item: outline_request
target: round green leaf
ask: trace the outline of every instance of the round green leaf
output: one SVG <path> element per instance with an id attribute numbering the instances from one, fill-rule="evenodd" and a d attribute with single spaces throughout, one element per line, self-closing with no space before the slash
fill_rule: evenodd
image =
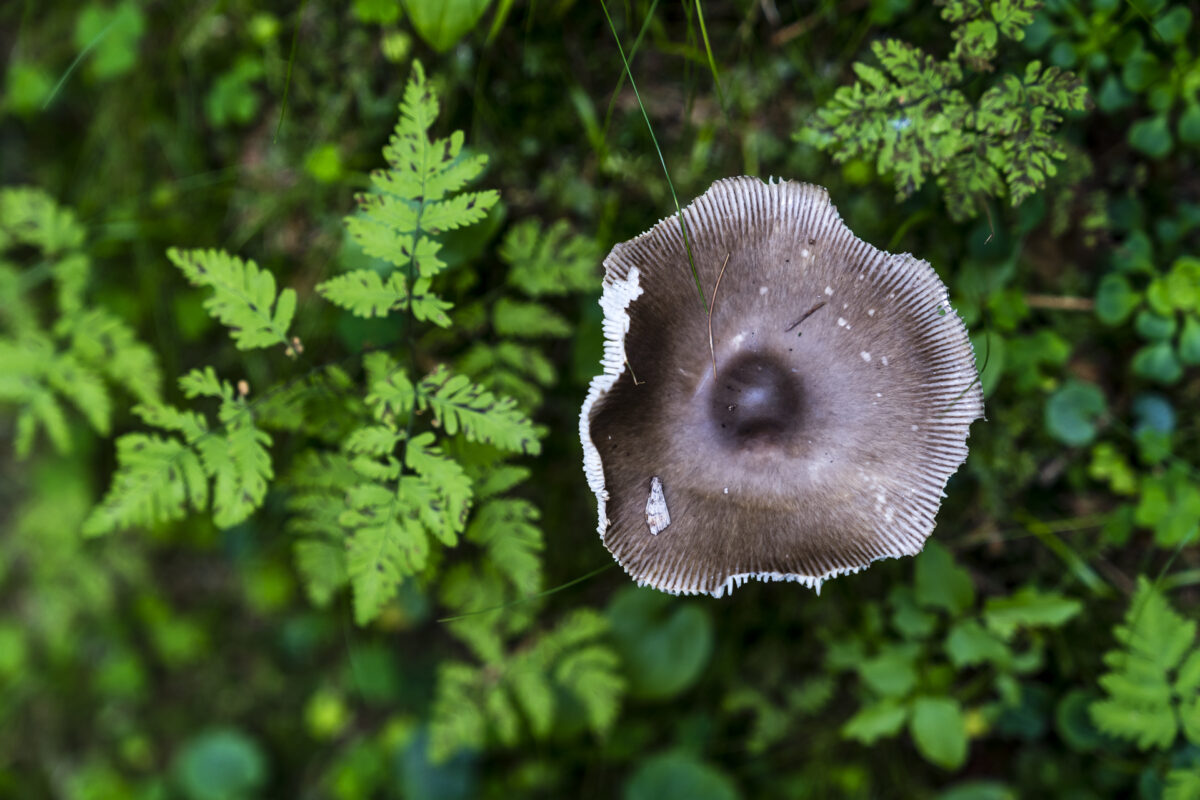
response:
<path id="1" fill-rule="evenodd" d="M 1081 446 L 1092 442 L 1096 432 L 1096 421 L 1104 412 L 1106 407 L 1104 395 L 1096 385 L 1075 380 L 1070 380 L 1050 397 L 1045 408 L 1044 423 L 1048 433 L 1063 443 L 1073 446 Z"/>
<path id="2" fill-rule="evenodd" d="M 1161 341 L 1169 339 L 1173 336 L 1176 328 L 1176 320 L 1172 317 L 1162 316 L 1148 310 L 1142 310 L 1136 317 L 1135 327 L 1139 335 L 1146 339 L 1153 341 Z"/>
<path id="3" fill-rule="evenodd" d="M 1191 145 L 1200 144 L 1200 104 L 1191 103 L 1187 106 L 1180 116 L 1178 123 L 1178 135 L 1181 142 Z"/>
<path id="4" fill-rule="evenodd" d="M 623 797 L 627 800 L 737 800 L 740 796 L 735 784 L 724 772 L 689 755 L 682 753 L 669 753 L 652 757 L 641 764 L 624 787 Z"/>
<path id="5" fill-rule="evenodd" d="M 404 5 L 414 29 L 423 40 L 439 52 L 446 52 L 474 27 L 490 4 L 491 0 L 404 0 Z"/>
<path id="6" fill-rule="evenodd" d="M 1149 118 L 1138 120 L 1129 128 L 1128 141 L 1133 148 L 1154 159 L 1161 159 L 1170 153 L 1172 145 L 1172 140 L 1167 117 L 1161 114 Z"/>
<path id="7" fill-rule="evenodd" d="M 1154 22 L 1154 29 L 1167 43 L 1176 44 L 1183 42 L 1192 21 L 1191 12 L 1186 6 L 1177 5 Z"/>
<path id="8" fill-rule="evenodd" d="M 1143 91 L 1155 85 L 1159 78 L 1160 72 L 1158 61 L 1153 54 L 1140 48 L 1133 52 L 1125 62 L 1122 74 L 1122 79 L 1126 87 L 1132 91 L 1137 92 Z"/>
<path id="9" fill-rule="evenodd" d="M 1117 274 L 1109 274 L 1103 278 L 1098 288 L 1095 305 L 1095 311 L 1098 318 L 1107 325 L 1117 325 L 1124 321 L 1140 302 L 1140 298 L 1123 275 Z"/>
<path id="10" fill-rule="evenodd" d="M 965 717 L 958 701 L 947 697 L 922 697 L 913 702 L 910 731 L 919 752 L 927 761 L 947 769 L 957 769 L 965 762 L 968 746 Z"/>
<path id="11" fill-rule="evenodd" d="M 1189 316 L 1185 320 L 1179 342 L 1178 354 L 1181 361 L 1188 365 L 1200 365 L 1200 319 L 1194 316 Z"/>
<path id="12" fill-rule="evenodd" d="M 607 614 L 615 642 L 628 671 L 631 692 L 637 696 L 662 699 L 674 696 L 690 687 L 699 677 L 709 660 L 713 645 L 713 631 L 710 616 L 700 607 L 693 604 L 683 604 L 667 595 L 650 589 L 630 587 L 618 593 L 608 608 Z"/>
<path id="13" fill-rule="evenodd" d="M 997 781 L 987 780 L 977 780 L 958 784 L 944 791 L 936 796 L 935 800 L 1018 800 L 1019 796 L 1018 792 Z"/>
<path id="14" fill-rule="evenodd" d="M 1139 376 L 1165 384 L 1170 384 L 1179 380 L 1182 375 L 1182 367 L 1170 342 L 1162 341 L 1142 348 L 1135 354 L 1132 363 L 1133 371 Z"/>
<path id="15" fill-rule="evenodd" d="M 220 729 L 201 734 L 185 743 L 175 762 L 175 776 L 182 793 L 190 800 L 236 800 L 249 797 L 261 787 L 266 777 L 265 758 L 255 741 L 237 729 Z"/>
<path id="16" fill-rule="evenodd" d="M 1098 108 L 1105 113 L 1112 113 L 1128 107 L 1133 101 L 1133 95 L 1124 87 L 1116 76 L 1110 73 L 1105 79 L 1095 96 L 1095 100 Z"/>

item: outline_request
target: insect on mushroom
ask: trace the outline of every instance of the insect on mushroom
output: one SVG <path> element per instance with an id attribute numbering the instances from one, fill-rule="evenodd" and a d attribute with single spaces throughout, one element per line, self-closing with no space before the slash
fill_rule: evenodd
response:
<path id="1" fill-rule="evenodd" d="M 946 483 L 966 458 L 969 426 L 984 413 L 978 375 L 966 328 L 949 303 L 947 289 L 929 264 L 906 254 L 890 255 L 860 240 L 843 224 L 825 189 L 809 184 L 741 178 L 720 180 L 683 211 L 696 272 L 707 299 L 700 303 L 678 219 L 670 216 L 640 236 L 615 246 L 605 261 L 603 372 L 594 378 L 579 417 L 585 473 L 598 502 L 599 531 L 604 544 L 636 582 L 673 593 L 706 593 L 719 597 L 750 579 L 797 581 L 819 590 L 823 580 L 863 569 L 875 560 L 918 553 L 931 533 Z"/>

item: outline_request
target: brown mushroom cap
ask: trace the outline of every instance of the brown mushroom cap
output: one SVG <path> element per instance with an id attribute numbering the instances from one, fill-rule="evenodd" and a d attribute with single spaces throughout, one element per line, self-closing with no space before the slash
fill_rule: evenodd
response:
<path id="1" fill-rule="evenodd" d="M 864 568 L 877 559 L 918 553 L 932 531 L 945 484 L 966 458 L 969 425 L 983 412 L 976 365 L 965 326 L 949 304 L 946 288 L 928 263 L 907 255 L 889 255 L 856 238 L 841 220 L 823 187 L 742 177 L 719 181 L 683 211 L 698 276 L 709 300 L 720 277 L 710 320 L 696 289 L 677 218 L 666 217 L 647 233 L 615 246 L 604 263 L 604 372 L 593 380 L 579 420 L 586 476 L 598 499 L 601 539 L 632 578 L 667 592 L 721 595 L 750 578 L 797 581 L 817 589 L 830 577 Z"/>

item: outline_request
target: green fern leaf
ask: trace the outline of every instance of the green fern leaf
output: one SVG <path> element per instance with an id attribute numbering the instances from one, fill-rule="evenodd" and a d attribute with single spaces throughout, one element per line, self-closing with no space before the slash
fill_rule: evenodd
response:
<path id="1" fill-rule="evenodd" d="M 209 366 L 202 369 L 193 369 L 178 379 L 178 384 L 181 390 L 188 399 L 194 399 L 198 397 L 211 397 L 228 401 L 233 399 L 233 387 L 226 381 L 220 381 L 213 367 Z"/>
<path id="2" fill-rule="evenodd" d="M 413 509 L 385 486 L 369 483 L 354 487 L 348 492 L 347 505 L 338 518 L 341 525 L 353 531 L 348 540 L 346 564 L 353 591 L 356 623 L 363 625 L 378 616 L 384 605 L 394 597 L 400 581 L 424 568 L 429 554 L 429 544 L 426 530 L 417 519 Z"/>
<path id="3" fill-rule="evenodd" d="M 84 363 L 104 374 L 112 382 L 128 391 L 142 403 L 154 403 L 161 397 L 161 373 L 155 353 L 146 345 L 137 341 L 132 331 L 123 321 L 102 309 L 90 309 L 81 313 L 76 323 L 70 327 L 71 350 Z"/>
<path id="4" fill-rule="evenodd" d="M 250 423 L 247 412 L 243 418 L 248 421 L 240 425 L 228 426 L 224 437 L 211 437 L 198 440 L 196 446 L 206 473 L 214 479 L 212 505 L 214 523 L 221 528 L 227 528 L 242 522 L 261 505 L 274 472 L 267 449 L 271 443 L 271 436 Z"/>
<path id="5" fill-rule="evenodd" d="M 543 233 L 538 220 L 526 220 L 514 226 L 506 235 L 499 249 L 500 258 L 509 265 L 508 282 L 528 295 L 534 297 L 560 295 L 593 289 L 597 281 L 596 268 L 601 256 L 596 241 L 584 236 L 570 236 L 568 223 L 560 220 Z"/>
<path id="6" fill-rule="evenodd" d="M 489 562 L 511 582 L 519 594 L 529 596 L 541 589 L 541 560 L 538 554 L 544 547 L 542 533 L 535 523 L 541 517 L 536 508 L 529 502 L 521 499 L 506 498 L 489 500 L 481 506 L 468 527 L 467 538 L 487 549 Z"/>
<path id="7" fill-rule="evenodd" d="M 405 452 L 406 466 L 424 478 L 436 491 L 438 501 L 435 506 L 439 513 L 437 524 L 430 529 L 444 538 L 446 544 L 454 544 L 454 538 L 451 534 L 463 531 L 470 510 L 472 498 L 472 485 L 461 465 L 456 461 L 445 456 L 440 448 L 434 445 L 435 438 L 432 433 L 426 432 L 416 436 L 408 442 Z"/>
<path id="8" fill-rule="evenodd" d="M 349 583 L 346 565 L 345 549 L 326 541 L 310 539 L 295 543 L 294 551 L 297 568 L 303 577 L 303 583 L 310 599 L 319 608 L 327 607 L 336 593 Z"/>
<path id="9" fill-rule="evenodd" d="M 0 191 L 0 250 L 6 249 L 14 244 L 24 244 L 37 248 L 47 255 L 78 249 L 84 242 L 84 231 L 73 211 L 59 206 L 47 193 L 39 189 L 28 187 L 6 187 Z"/>
<path id="10" fill-rule="evenodd" d="M 1195 800 L 1200 797 L 1200 768 L 1194 767 L 1190 769 L 1182 768 L 1174 769 L 1167 773 L 1165 786 L 1162 795 L 1162 800 Z"/>
<path id="11" fill-rule="evenodd" d="M 205 472 L 195 451 L 180 441 L 147 434 L 129 434 L 117 439 L 117 457 L 119 468 L 108 492 L 86 521 L 83 529 L 84 535 L 96 535 L 120 529 L 181 519 L 187 514 L 187 505 L 199 512 L 208 506 L 208 485 Z"/>
<path id="12" fill-rule="evenodd" d="M 57 452 L 64 453 L 70 450 L 70 428 L 67 418 L 55 396 L 55 391 L 75 402 L 100 433 L 107 433 L 110 408 L 108 396 L 92 372 L 80 368 L 69 354 L 56 353 L 52 342 L 42 335 L 29 335 L 15 341 L 0 340 L 0 402 L 18 405 L 16 451 L 19 458 L 25 458 L 32 449 L 37 430 L 43 428 Z M 80 380 L 77 394 L 71 380 Z"/>
<path id="13" fill-rule="evenodd" d="M 502 449 L 533 454 L 540 452 L 540 446 L 531 422 L 516 406 L 515 402 L 508 398 L 498 398 L 462 375 L 453 375 L 444 366 L 440 366 L 422 380 L 416 397 L 419 411 L 431 410 L 436 421 L 452 436 L 461 430 L 468 440 L 490 443 Z"/>
<path id="14" fill-rule="evenodd" d="M 435 763 L 443 762 L 457 752 L 464 749 L 481 750 L 486 742 L 487 718 L 476 697 L 477 672 L 470 665 L 458 662 L 447 661 L 438 666 L 437 687 L 431 712 L 430 725 L 429 758 Z"/>
<path id="15" fill-rule="evenodd" d="M 393 272 L 386 281 L 374 270 L 359 269 L 341 275 L 320 284 L 317 288 L 318 293 L 334 304 L 350 311 L 358 317 L 382 317 L 405 306 L 409 297 L 403 276 Z"/>
<path id="16" fill-rule="evenodd" d="M 231 329 L 231 336 L 239 350 L 262 348 L 282 344 L 290 355 L 294 352 L 287 334 L 296 308 L 296 293 L 290 288 L 276 293 L 275 277 L 268 271 L 262 270 L 252 261 L 246 261 L 218 250 L 181 250 L 173 247 L 166 254 L 193 285 L 211 288 L 214 293 L 203 303 L 210 315 Z"/>
<path id="17" fill-rule="evenodd" d="M 625 690 L 625 681 L 620 675 L 618 656 L 610 648 L 596 646 L 585 648 L 570 654 L 561 661 L 555 672 L 555 680 L 577 698 L 584 708 L 589 725 L 597 735 L 605 735 L 610 731 L 618 716 L 620 700 Z"/>
<path id="18" fill-rule="evenodd" d="M 182 411 L 174 407 L 163 404 L 145 404 L 133 407 L 133 412 L 139 416 L 146 424 L 168 431 L 179 432 L 184 436 L 185 441 L 190 444 L 208 432 L 208 423 L 201 414 L 191 411 Z"/>
<path id="19" fill-rule="evenodd" d="M 416 402 L 416 392 L 405 370 L 399 366 L 388 354 L 381 352 L 374 352 L 366 355 L 363 360 L 364 366 L 367 376 L 367 388 L 366 403 L 373 410 L 377 417 L 382 419 L 384 415 L 391 415 L 397 418 L 404 418 L 410 413 Z"/>
<path id="20" fill-rule="evenodd" d="M 495 305 L 493 312 L 493 324 L 497 334 L 507 337 L 531 338 L 546 337 L 566 337 L 572 333 L 572 326 L 561 316 L 540 303 L 515 301 L 509 298 L 501 298 Z"/>
<path id="21" fill-rule="evenodd" d="M 1134 741 L 1140 749 L 1170 749 L 1181 727 L 1190 740 L 1200 744 L 1200 725 L 1195 714 L 1200 708 L 1200 650 L 1196 650 L 1197 621 L 1185 619 L 1172 608 L 1166 599 L 1144 576 L 1140 576 L 1138 587 L 1122 625 L 1114 629 L 1114 637 L 1123 646 L 1106 654 L 1103 658 L 1110 670 L 1098 680 L 1107 696 L 1090 704 L 1091 717 L 1100 730 L 1114 736 Z M 1173 679 L 1171 673 L 1177 669 L 1179 674 Z"/>

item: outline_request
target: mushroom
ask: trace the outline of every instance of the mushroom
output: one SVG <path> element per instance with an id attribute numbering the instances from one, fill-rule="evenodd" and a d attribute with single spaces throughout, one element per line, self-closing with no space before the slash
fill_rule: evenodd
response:
<path id="1" fill-rule="evenodd" d="M 585 474 L 598 502 L 599 534 L 615 558 L 637 582 L 671 593 L 708 593 L 718 598 L 749 579 L 797 581 L 817 590 L 826 579 L 860 570 L 877 559 L 916 554 L 932 532 L 946 482 L 966 458 L 969 426 L 984 413 L 973 351 L 963 322 L 949 305 L 946 287 L 926 261 L 880 251 L 855 237 L 842 221 L 823 187 L 742 177 L 718 181 L 683 211 L 696 274 L 692 270 L 677 217 L 667 217 L 641 236 L 615 246 L 605 261 L 603 373 L 593 379 L 579 418 Z"/>

